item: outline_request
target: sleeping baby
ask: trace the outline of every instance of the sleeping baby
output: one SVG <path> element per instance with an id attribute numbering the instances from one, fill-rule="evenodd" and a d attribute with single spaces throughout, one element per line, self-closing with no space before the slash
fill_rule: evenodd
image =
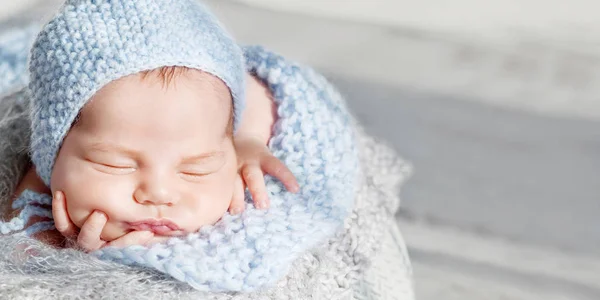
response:
<path id="1" fill-rule="evenodd" d="M 155 269 L 203 291 L 249 291 L 274 283 L 285 274 L 294 260 L 338 233 L 353 207 L 356 181 L 360 174 L 352 118 L 340 94 L 322 75 L 259 46 L 239 47 L 207 9 L 195 0 L 68 0 L 37 36 L 30 52 L 28 94 L 31 111 L 31 160 L 33 165 L 20 186 L 13 208 L 21 211 L 10 222 L 0 222 L 0 234 L 23 233 L 54 243 L 74 241 L 77 246 L 101 259 Z"/>
<path id="2" fill-rule="evenodd" d="M 258 208 L 267 208 L 268 203 L 263 176 L 264 171 L 282 180 L 293 192 L 298 189 L 294 177 L 284 164 L 270 154 L 267 145 L 276 116 L 270 93 L 255 77 L 246 74 L 240 52 L 220 26 L 191 28 L 188 32 L 160 33 L 165 38 L 158 43 L 118 44 L 113 40 L 105 40 L 105 45 L 100 44 L 103 26 L 117 25 L 122 35 L 132 34 L 132 40 L 142 39 L 146 29 L 140 25 L 142 15 L 125 14 L 92 21 L 91 28 L 70 26 L 67 38 L 48 41 L 66 28 L 58 17 L 48 25 L 38 38 L 32 51 L 31 86 L 34 94 L 32 160 L 48 183 L 52 194 L 52 211 L 56 229 L 68 237 L 77 237 L 78 245 L 86 250 L 95 250 L 103 246 L 121 246 L 150 243 L 197 231 L 201 226 L 216 223 L 225 212 L 240 213 L 244 208 L 244 184 L 248 187 Z M 70 1 L 63 9 L 69 18 L 91 18 L 95 12 L 118 5 L 109 1 Z M 193 9 L 195 4 L 188 1 L 176 1 L 170 10 Z M 70 56 L 69 47 L 90 47 L 86 55 Z M 181 52 L 178 42 L 183 39 L 194 47 L 189 52 Z M 25 184 L 44 187 L 30 173 Z M 219 45 L 224 53 L 211 53 L 212 48 L 202 43 Z M 119 1 L 124 5 L 143 5 L 147 2 Z M 214 39 L 195 34 L 204 30 Z M 149 56 L 155 56 L 151 66 L 147 60 Z M 173 10 L 173 16 L 182 14 Z M 80 37 L 75 42 L 69 38 Z"/>

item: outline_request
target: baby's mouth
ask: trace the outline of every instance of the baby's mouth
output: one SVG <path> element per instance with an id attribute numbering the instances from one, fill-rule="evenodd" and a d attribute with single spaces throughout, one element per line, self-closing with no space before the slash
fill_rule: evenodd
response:
<path id="1" fill-rule="evenodd" d="M 178 225 L 173 222 L 169 220 L 163 219 L 147 219 L 142 221 L 132 222 L 128 223 L 130 229 L 138 231 L 150 231 L 157 235 L 169 236 L 173 236 L 182 235 L 184 232 Z"/>

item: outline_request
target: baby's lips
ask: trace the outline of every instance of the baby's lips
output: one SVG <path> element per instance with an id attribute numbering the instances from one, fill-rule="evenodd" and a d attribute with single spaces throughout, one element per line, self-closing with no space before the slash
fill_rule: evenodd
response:
<path id="1" fill-rule="evenodd" d="M 128 224 L 130 229 L 138 231 L 148 231 L 153 233 L 153 234 L 165 236 L 174 236 L 183 234 L 183 230 L 179 226 L 173 222 L 169 220 L 163 219 L 158 220 L 154 219 L 147 219 L 142 221 L 132 222 Z"/>

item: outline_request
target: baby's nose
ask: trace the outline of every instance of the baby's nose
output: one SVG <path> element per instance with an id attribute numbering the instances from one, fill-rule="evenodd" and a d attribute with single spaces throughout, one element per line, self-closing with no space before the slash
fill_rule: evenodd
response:
<path id="1" fill-rule="evenodd" d="M 154 182 L 146 181 L 140 184 L 140 185 L 133 194 L 135 201 L 141 204 L 152 205 L 165 205 L 170 206 L 176 204 L 178 201 L 178 197 L 174 187 L 168 184 L 167 180 L 155 180 Z"/>

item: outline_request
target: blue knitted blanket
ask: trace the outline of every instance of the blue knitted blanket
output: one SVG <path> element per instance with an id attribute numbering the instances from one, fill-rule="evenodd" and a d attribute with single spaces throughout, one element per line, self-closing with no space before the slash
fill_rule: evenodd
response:
<path id="1" fill-rule="evenodd" d="M 269 146 L 274 155 L 283 161 L 296 176 L 301 188 L 298 194 L 288 193 L 281 183 L 267 176 L 266 183 L 272 207 L 267 211 L 254 209 L 249 198 L 244 213 L 233 216 L 226 213 L 216 225 L 203 227 L 199 232 L 171 239 L 167 242 L 150 246 L 132 246 L 124 248 L 104 248 L 91 254 L 99 258 L 125 264 L 157 269 L 202 291 L 249 291 L 273 284 L 285 275 L 291 263 L 300 255 L 326 240 L 339 230 L 353 203 L 356 180 L 359 170 L 352 119 L 341 96 L 326 79 L 309 68 L 292 62 L 261 47 L 244 47 L 247 69 L 265 82 L 274 96 L 277 107 L 278 118 Z M 26 85 L 26 60 L 29 47 L 37 28 L 28 28 L 0 37 L 0 96 Z M 13 205 L 13 209 L 22 209 L 20 215 L 0 225 L 0 234 L 29 234 L 53 228 L 53 222 L 42 222 L 25 229 L 28 218 L 34 215 L 52 217 L 46 206 L 52 202 L 49 196 L 26 191 Z"/>

